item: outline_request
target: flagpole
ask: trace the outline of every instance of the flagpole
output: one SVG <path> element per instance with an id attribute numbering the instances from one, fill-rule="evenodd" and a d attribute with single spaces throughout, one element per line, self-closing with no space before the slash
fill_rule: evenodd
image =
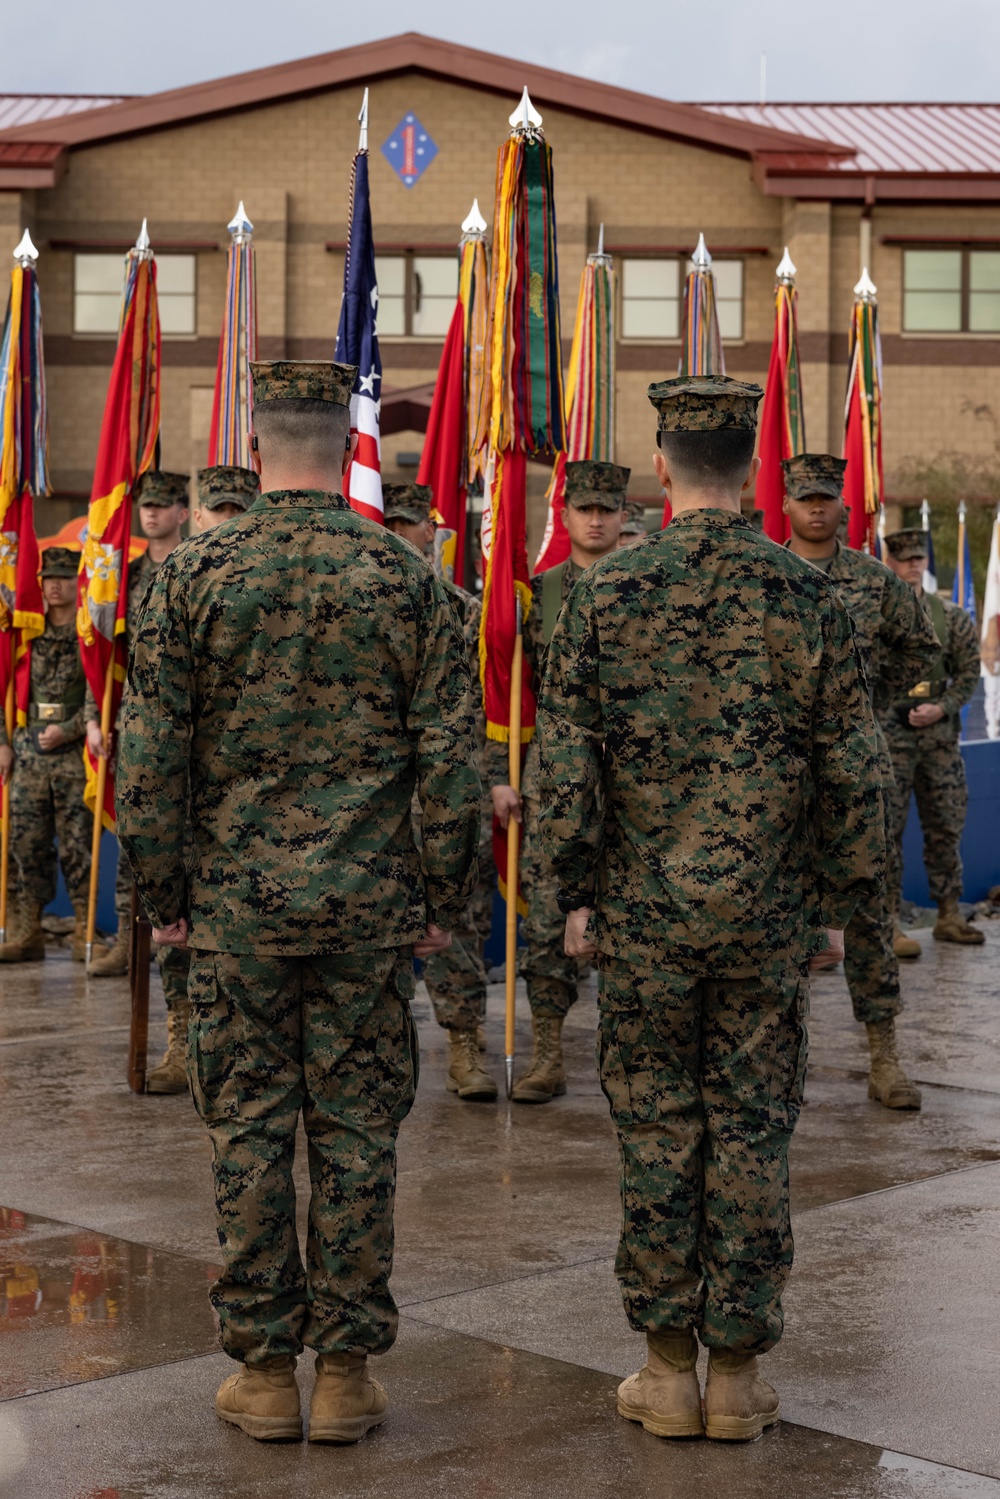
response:
<path id="1" fill-rule="evenodd" d="M 505 980 L 505 1056 L 506 1095 L 509 1101 L 512 1094 L 515 1045 L 517 919 L 517 909 L 520 826 L 511 814 L 508 824 L 507 835 Z M 510 693 L 509 732 L 509 783 L 516 793 L 520 793 L 523 654 L 523 618 L 521 596 L 516 594 L 516 630 L 513 646 Z"/>
<path id="2" fill-rule="evenodd" d="M 102 753 L 98 759 L 96 774 L 96 790 L 92 839 L 91 861 L 85 955 L 85 969 L 89 972 L 96 931 L 96 916 L 99 882 L 100 851 L 103 828 L 104 801 L 106 792 L 110 747 L 111 715 L 115 659 L 114 640 L 108 663 L 101 712 Z"/>
<path id="3" fill-rule="evenodd" d="M 958 603 L 960 608 L 965 608 L 966 587 L 965 570 L 965 543 L 967 511 L 964 500 L 959 502 L 958 509 L 958 565 L 957 569 L 958 583 Z"/>
<path id="4" fill-rule="evenodd" d="M 2 789 L 2 832 L 0 836 L 0 945 L 6 943 L 8 918 L 10 827 L 10 812 L 11 772 L 4 781 Z M 15 649 L 14 630 L 10 630 L 10 667 L 6 691 L 4 708 L 7 743 L 13 749 L 15 705 Z"/>

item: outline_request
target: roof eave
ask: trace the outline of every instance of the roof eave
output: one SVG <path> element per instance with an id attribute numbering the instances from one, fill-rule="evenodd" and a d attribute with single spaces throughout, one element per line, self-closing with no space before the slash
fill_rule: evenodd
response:
<path id="1" fill-rule="evenodd" d="M 989 173 L 975 174 L 904 172 L 896 173 L 870 172 L 839 169 L 810 171 L 776 169 L 762 162 L 755 162 L 754 177 L 761 191 L 768 196 L 834 201 L 859 201 L 869 203 L 893 201 L 946 202 L 1000 202 L 1000 174 Z"/>

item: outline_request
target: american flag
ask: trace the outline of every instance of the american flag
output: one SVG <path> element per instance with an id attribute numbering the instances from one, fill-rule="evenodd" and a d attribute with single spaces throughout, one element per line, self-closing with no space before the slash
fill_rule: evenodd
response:
<path id="1" fill-rule="evenodd" d="M 354 159 L 351 184 L 350 227 L 344 274 L 344 286 L 335 353 L 336 362 L 357 365 L 359 374 L 351 402 L 351 431 L 358 435 L 358 446 L 344 481 L 344 494 L 356 511 L 380 522 L 384 518 L 380 466 L 380 392 L 382 373 L 376 325 L 378 298 L 370 206 L 367 150 L 359 150 Z"/>

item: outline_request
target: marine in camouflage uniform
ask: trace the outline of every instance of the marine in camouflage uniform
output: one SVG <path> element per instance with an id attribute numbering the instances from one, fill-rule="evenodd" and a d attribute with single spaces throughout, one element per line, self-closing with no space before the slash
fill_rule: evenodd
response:
<path id="1" fill-rule="evenodd" d="M 479 852 L 479 882 L 461 921 L 453 926 L 451 947 L 427 958 L 423 974 L 437 1022 L 449 1034 L 449 1064 L 446 1087 L 464 1101 L 493 1101 L 497 1095 L 497 1085 L 480 1060 L 480 1030 L 486 1015 L 487 984 L 483 950 L 491 930 L 494 886 L 492 843 L 492 805 L 487 792 L 483 799 Z M 408 541 L 430 560 L 434 550 L 435 518 L 432 488 L 412 482 L 383 483 L 384 520 L 387 528 Z M 480 600 L 443 576 L 440 580 L 453 607 L 467 649 L 480 759 L 486 744 L 485 719 L 479 687 L 479 634 L 482 609 Z M 419 837 L 420 809 L 416 801 L 413 808 L 414 827 Z"/>
<path id="2" fill-rule="evenodd" d="M 293 1361 L 305 1344 L 319 1353 L 310 1437 L 347 1440 L 329 1410 L 357 1398 L 355 1437 L 383 1416 L 386 1397 L 365 1373 L 365 1354 L 387 1351 L 396 1336 L 397 1314 L 388 1283 L 392 1259 L 396 1133 L 412 1102 L 417 1078 L 416 1036 L 411 1016 L 414 944 L 432 943 L 463 914 L 475 882 L 480 799 L 465 653 L 442 585 L 410 546 L 355 512 L 338 492 L 267 488 L 268 463 L 338 475 L 356 369 L 325 363 L 274 362 L 250 366 L 265 490 L 246 514 L 184 544 L 163 563 L 151 587 L 134 642 L 124 711 L 118 788 L 119 834 L 145 909 L 162 939 L 187 940 L 192 951 L 190 1065 L 194 1101 L 211 1135 L 223 1271 L 212 1292 L 225 1351 L 248 1367 L 225 1382 L 215 1402 L 218 1414 L 256 1436 L 294 1435 L 301 1427 Z M 305 1269 L 299 1255 L 292 1170 L 299 1113 L 306 1131 L 311 1189 Z M 423 811 L 422 850 L 414 843 L 409 808 L 416 789 Z"/>
<path id="3" fill-rule="evenodd" d="M 758 534 L 737 508 L 750 477 L 759 387 L 723 378 L 666 380 L 648 392 L 659 414 L 657 473 L 676 506 L 670 526 L 641 545 L 602 560 L 579 581 L 551 639 L 538 723 L 542 838 L 557 875 L 569 946 L 584 951 L 583 920 L 594 919 L 600 975 L 598 1065 L 621 1145 L 623 1226 L 616 1264 L 628 1320 L 649 1339 L 648 1365 L 619 1388 L 619 1412 L 661 1435 L 696 1435 L 703 1430 L 694 1331 L 712 1351 L 704 1400 L 708 1436 L 751 1437 L 778 1418 L 778 1397 L 758 1377 L 755 1355 L 774 1346 L 783 1331 L 781 1296 L 792 1261 L 786 1154 L 801 1102 L 807 1048 L 808 960 L 828 945 L 828 929 L 844 929 L 858 903 L 875 898 L 884 872 L 884 839 L 872 716 L 846 610 L 824 575 Z M 703 508 L 705 493 L 718 495 L 718 508 Z"/>
<path id="4" fill-rule="evenodd" d="M 522 921 L 521 975 L 525 978 L 534 1034 L 533 1056 L 526 1072 L 513 1086 L 514 1102 L 545 1103 L 567 1091 L 560 1033 L 567 1013 L 578 997 L 579 984 L 587 977 L 589 965 L 567 955 L 564 947 L 565 918 L 558 904 L 558 882 L 543 849 L 538 830 L 540 806 L 537 745 L 529 744 L 524 759 L 521 790 L 523 827 L 520 866 L 521 891 L 528 911 Z M 630 470 L 615 464 L 595 461 L 566 462 L 564 522 L 585 544 L 574 543 L 569 559 L 535 576 L 531 581 L 532 603 L 524 623 L 523 648 L 532 673 L 532 687 L 538 693 L 544 674 L 546 654 L 558 617 L 587 566 L 617 547 Z M 504 787 L 509 775 L 507 745 L 491 740 L 487 746 L 491 784 Z M 589 516 L 593 518 L 600 538 L 586 543 Z"/>
<path id="5" fill-rule="evenodd" d="M 890 867 L 890 898 L 897 910 L 901 896 L 903 838 L 912 794 L 916 797 L 923 835 L 923 852 L 931 899 L 939 908 L 933 934 L 936 939 L 977 946 L 985 941 L 983 932 L 961 916 L 959 909 L 963 878 L 960 843 L 966 817 L 968 796 L 964 764 L 959 746 L 961 709 L 975 693 L 981 674 L 979 643 L 974 623 L 965 610 L 935 594 L 923 594 L 922 575 L 928 554 L 923 531 L 909 528 L 884 538 L 889 565 L 905 577 L 928 613 L 940 650 L 934 666 L 906 697 L 898 692 L 880 706 L 880 719 L 889 748 L 895 781 L 892 811 L 895 856 Z M 939 712 L 933 721 L 919 722 Z"/>
<path id="6" fill-rule="evenodd" d="M 181 949 L 163 948 L 156 951 L 167 1013 L 168 1043 L 163 1059 L 146 1077 L 146 1093 L 153 1095 L 175 1094 L 185 1090 L 184 1043 L 188 1021 L 187 992 L 190 956 Z M 90 977 L 119 976 L 127 972 L 131 910 L 132 880 L 126 861 L 119 855 L 115 887 L 115 907 L 118 920 L 117 938 L 109 951 L 91 962 Z M 135 500 L 141 511 L 144 506 L 160 510 L 175 506 L 188 506 L 188 476 L 161 470 L 150 470 L 141 476 L 135 488 Z M 129 562 L 127 573 L 126 646 L 131 647 L 146 594 L 163 561 L 154 561 L 147 550 Z M 88 688 L 87 717 L 92 722 L 100 719 L 96 701 Z M 121 707 L 115 729 L 121 726 Z"/>
<path id="7" fill-rule="evenodd" d="M 638 502 L 627 502 L 625 506 L 621 531 L 618 543 L 618 548 L 634 545 L 645 538 L 648 534 L 645 521 L 645 506 Z"/>
<path id="8" fill-rule="evenodd" d="M 72 957 L 84 961 L 91 854 L 91 819 L 83 800 L 85 777 L 82 750 L 85 722 L 85 683 L 75 625 L 75 597 L 70 593 L 66 623 L 53 624 L 50 604 L 44 632 L 30 642 L 30 702 L 27 725 L 14 729 L 14 765 L 11 784 L 11 849 L 16 869 L 18 920 L 9 941 L 0 947 L 0 962 L 41 961 L 45 955 L 45 939 L 40 915 L 57 895 L 57 853 L 75 915 Z M 48 547 L 42 553 L 41 579 L 76 579 L 80 554 L 68 548 Z M 42 748 L 40 738 L 52 725 L 61 730 L 62 742 L 51 749 Z M 0 715 L 0 743 L 7 744 L 5 726 Z"/>
<path id="9" fill-rule="evenodd" d="M 259 493 L 259 476 L 252 470 L 235 465 L 215 465 L 197 471 L 196 479 L 197 501 L 193 516 L 199 534 L 245 512 L 254 501 Z"/>
<path id="10" fill-rule="evenodd" d="M 846 461 L 827 454 L 802 454 L 783 461 L 784 510 L 793 528 L 789 548 L 826 574 L 834 584 L 849 613 L 872 704 L 889 701 L 907 692 L 931 667 L 939 652 L 936 637 L 912 590 L 877 559 L 842 545 L 836 534 L 844 516 L 842 493 Z M 897 1059 L 894 1017 L 901 1009 L 899 962 L 894 945 L 894 914 L 889 902 L 890 876 L 875 899 L 857 906 L 845 934 L 844 968 L 856 1021 L 865 1024 L 871 1055 L 868 1095 L 890 1108 L 920 1109 L 921 1094 L 904 1072 Z M 882 787 L 888 869 L 893 838 L 891 820 L 893 773 L 887 745 L 876 720 L 876 743 Z"/>

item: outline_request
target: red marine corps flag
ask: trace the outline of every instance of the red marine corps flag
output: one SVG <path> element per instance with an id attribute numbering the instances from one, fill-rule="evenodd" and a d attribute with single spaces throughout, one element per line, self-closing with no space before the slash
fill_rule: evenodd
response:
<path id="1" fill-rule="evenodd" d="M 763 511 L 763 528 L 766 535 L 782 545 L 790 534 L 789 522 L 783 511 L 784 492 L 783 460 L 807 451 L 798 353 L 796 271 L 787 248 L 776 272 L 775 303 L 775 325 L 760 426 L 759 449 L 761 464 L 755 487 L 755 508 Z"/>
<path id="2" fill-rule="evenodd" d="M 357 382 L 351 401 L 351 430 L 358 438 L 357 449 L 344 480 L 344 495 L 356 511 L 380 522 L 384 516 L 380 467 L 381 364 L 376 325 L 378 298 L 369 193 L 368 150 L 368 92 L 366 88 L 361 114 L 359 149 L 354 158 L 351 181 L 349 236 L 345 259 L 343 296 L 334 358 L 337 362 L 358 366 Z"/>
<path id="3" fill-rule="evenodd" d="M 135 247 L 128 253 L 118 343 L 105 404 L 79 574 L 77 628 L 84 672 L 99 709 L 105 746 L 109 740 L 122 695 L 126 671 L 127 566 L 131 531 L 133 490 L 137 480 L 153 463 L 160 423 L 160 331 L 156 287 L 156 270 L 145 221 Z M 101 827 L 115 828 L 114 786 L 106 758 L 95 759 L 88 748 L 85 753 L 87 777 L 85 800 L 95 815 L 87 941 L 88 962 L 93 943 L 98 885 Z"/>

